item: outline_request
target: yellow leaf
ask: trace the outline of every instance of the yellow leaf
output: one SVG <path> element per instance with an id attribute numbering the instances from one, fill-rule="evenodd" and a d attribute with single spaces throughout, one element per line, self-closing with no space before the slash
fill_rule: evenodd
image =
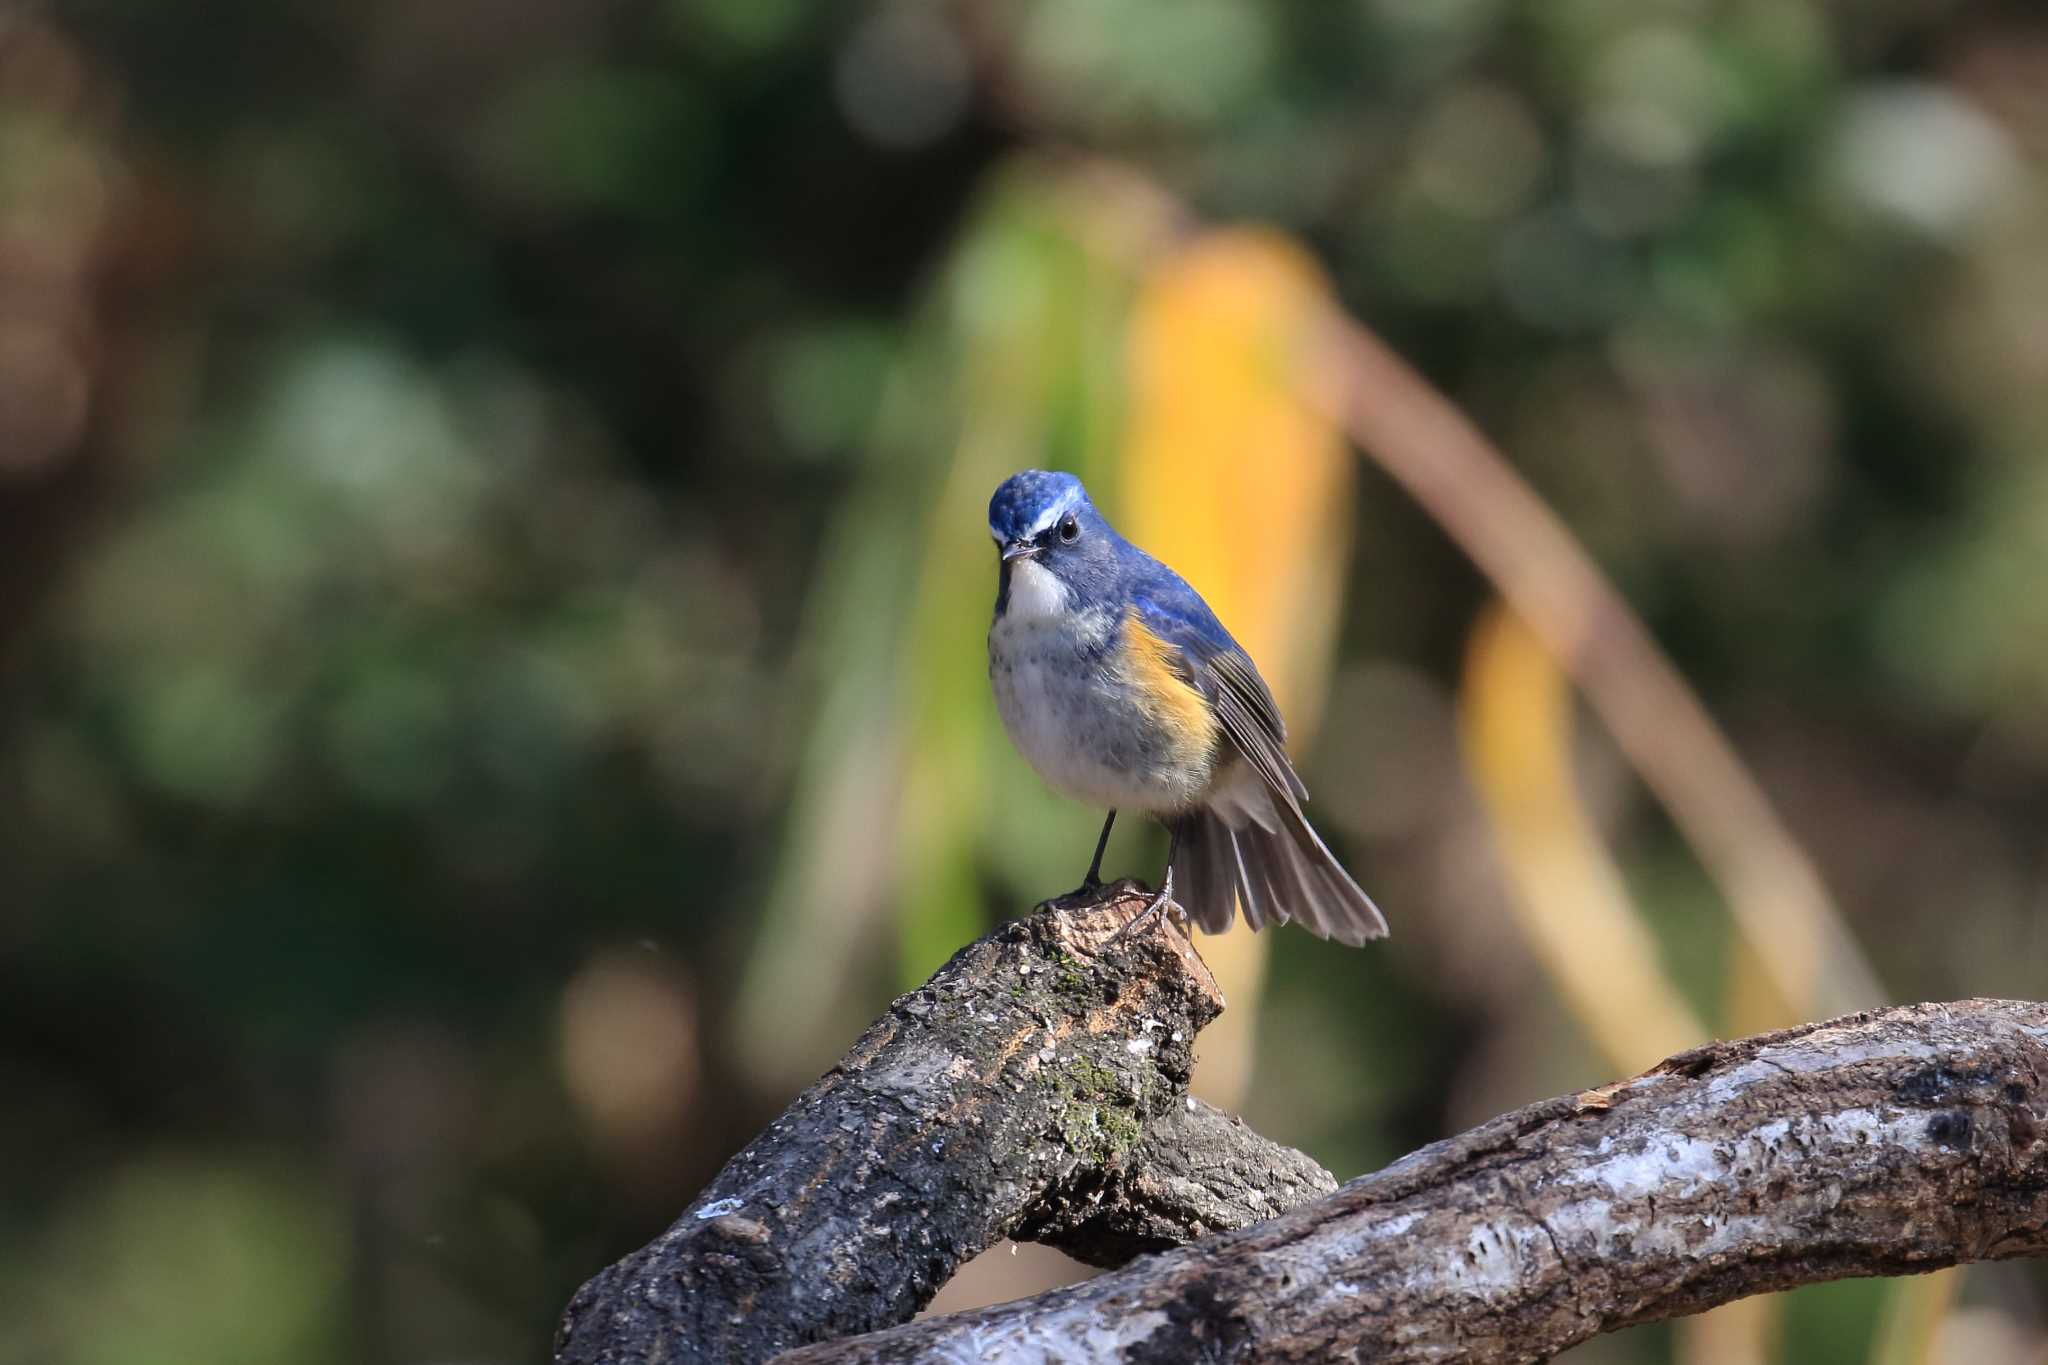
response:
<path id="1" fill-rule="evenodd" d="M 1312 728 L 1326 687 L 1348 548 L 1353 464 L 1329 418 L 1303 401 L 1297 366 L 1305 331 L 1332 307 L 1327 283 L 1304 251 L 1277 232 L 1237 230 L 1206 233 L 1166 254 L 1143 280 L 1132 318 L 1129 341 L 1130 419 L 1123 461 L 1121 527 L 1131 539 L 1175 568 L 1200 592 L 1255 661 L 1280 703 L 1297 755 Z M 1249 1078 L 1267 940 L 1241 930 L 1204 944 L 1203 951 L 1233 1007 L 1205 1033 L 1196 1090 L 1226 1108 L 1240 1102 Z"/>
<path id="2" fill-rule="evenodd" d="M 1533 950 L 1557 984 L 1580 1026 L 1617 1068 L 1630 1073 L 1710 1036 L 1661 966 L 1654 939 L 1642 921 L 1579 796 L 1570 765 L 1571 707 L 1565 678 L 1541 643 L 1519 619 L 1497 605 L 1474 629 L 1460 702 L 1461 728 L 1469 769 L 1495 833 L 1513 894 L 1510 902 Z"/>

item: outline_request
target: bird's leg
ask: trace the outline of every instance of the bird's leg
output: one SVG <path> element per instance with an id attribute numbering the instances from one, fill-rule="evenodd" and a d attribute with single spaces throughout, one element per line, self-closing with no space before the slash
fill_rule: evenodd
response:
<path id="1" fill-rule="evenodd" d="M 1173 862 L 1181 841 L 1181 828 L 1177 824 L 1170 827 L 1168 856 L 1160 889 L 1149 903 L 1110 939 L 1111 944 L 1117 942 L 1173 904 Z"/>
<path id="2" fill-rule="evenodd" d="M 1109 812 L 1101 829 L 1095 849 L 1081 889 L 1085 891 L 1091 891 L 1101 886 L 1100 866 L 1117 812 L 1113 807 Z"/>
<path id="3" fill-rule="evenodd" d="M 1056 909 L 1073 907 L 1088 901 L 1103 884 L 1100 877 L 1100 866 L 1117 812 L 1111 808 L 1101 829 L 1091 862 L 1083 883 L 1074 890 L 1041 903 L 1040 909 Z"/>

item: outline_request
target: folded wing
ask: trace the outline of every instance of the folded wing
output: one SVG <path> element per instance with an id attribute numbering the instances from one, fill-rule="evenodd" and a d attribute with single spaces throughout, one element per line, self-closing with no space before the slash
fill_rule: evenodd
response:
<path id="1" fill-rule="evenodd" d="M 1180 592 L 1136 599 L 1146 628 L 1170 646 L 1182 675 L 1210 701 L 1225 739 L 1242 766 L 1223 765 L 1223 780 L 1210 804 L 1173 822 L 1177 843 L 1173 869 L 1177 897 L 1207 932 L 1223 932 L 1240 906 L 1251 929 L 1295 920 L 1317 935 L 1355 945 L 1387 934 L 1383 914 L 1339 863 L 1308 822 L 1302 807 L 1308 795 L 1286 752 L 1284 720 L 1251 659 L 1192 592 L 1182 585 Z"/>

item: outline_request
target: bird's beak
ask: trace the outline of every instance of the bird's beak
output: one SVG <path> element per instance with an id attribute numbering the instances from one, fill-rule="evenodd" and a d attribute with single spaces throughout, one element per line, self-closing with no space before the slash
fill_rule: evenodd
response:
<path id="1" fill-rule="evenodd" d="M 1004 544 L 1000 551 L 1001 562 L 1008 563 L 1018 559 L 1031 557 L 1037 554 L 1040 547 L 1029 541 L 1017 540 Z"/>

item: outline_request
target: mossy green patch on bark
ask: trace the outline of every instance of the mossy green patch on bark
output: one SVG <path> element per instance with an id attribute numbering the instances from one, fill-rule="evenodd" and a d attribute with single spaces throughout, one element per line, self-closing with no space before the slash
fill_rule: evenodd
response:
<path id="1" fill-rule="evenodd" d="M 1142 1120 L 1138 1112 L 1140 1096 L 1131 1092 L 1115 1071 L 1083 1057 L 1072 1058 L 1053 1080 L 1059 1099 L 1055 1118 L 1063 1143 L 1075 1154 L 1093 1162 L 1108 1161 L 1130 1150 L 1142 1135 Z"/>

